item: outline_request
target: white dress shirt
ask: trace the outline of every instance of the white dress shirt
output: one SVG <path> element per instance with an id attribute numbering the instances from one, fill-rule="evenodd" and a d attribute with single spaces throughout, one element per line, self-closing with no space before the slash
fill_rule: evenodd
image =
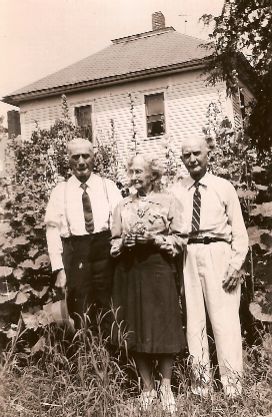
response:
<path id="1" fill-rule="evenodd" d="M 52 191 L 47 208 L 45 217 L 47 242 L 52 271 L 63 268 L 62 255 L 63 250 L 61 238 L 69 237 L 71 235 L 81 236 L 89 234 L 85 228 L 85 224 L 82 200 L 83 189 L 80 187 L 81 183 L 74 175 L 65 182 L 59 183 Z M 116 205 L 122 198 L 121 193 L 113 181 L 104 179 L 93 173 L 86 182 L 87 186 L 87 192 L 90 198 L 92 208 L 94 223 L 94 233 L 100 232 L 104 230 L 108 230 L 111 226 L 111 215 Z"/>
<path id="2" fill-rule="evenodd" d="M 230 182 L 220 177 L 215 176 L 207 172 L 199 181 L 200 185 L 199 189 L 201 196 L 201 205 L 199 237 L 211 237 L 224 239 L 231 244 L 232 253 L 230 265 L 237 270 L 240 269 L 247 253 L 248 249 L 248 237 L 244 222 L 238 197 L 235 189 Z M 195 189 L 194 185 L 195 181 L 192 177 L 188 176 L 180 182 L 180 189 L 177 185 L 173 190 L 177 197 L 183 199 L 185 189 L 189 197 L 187 201 L 190 219 L 192 218 L 193 204 L 193 196 Z"/>

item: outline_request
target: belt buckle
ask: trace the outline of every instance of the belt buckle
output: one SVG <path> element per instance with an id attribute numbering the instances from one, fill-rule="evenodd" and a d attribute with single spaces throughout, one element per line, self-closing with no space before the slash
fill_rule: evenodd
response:
<path id="1" fill-rule="evenodd" d="M 210 243 L 210 238 L 206 236 L 203 238 L 203 244 L 205 244 L 205 245 Z"/>

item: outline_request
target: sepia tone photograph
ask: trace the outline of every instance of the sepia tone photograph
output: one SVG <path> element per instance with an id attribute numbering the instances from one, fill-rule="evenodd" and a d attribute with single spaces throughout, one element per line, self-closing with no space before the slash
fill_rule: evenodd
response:
<path id="1" fill-rule="evenodd" d="M 0 0 L 0 45 L 2 57 L 0 72 L 0 415 L 4 417 L 163 417 L 272 417 L 272 121 L 272 10 L 270 0 Z"/>

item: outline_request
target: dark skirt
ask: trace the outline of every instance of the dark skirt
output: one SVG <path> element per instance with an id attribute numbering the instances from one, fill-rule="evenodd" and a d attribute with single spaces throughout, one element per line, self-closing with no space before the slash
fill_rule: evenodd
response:
<path id="1" fill-rule="evenodd" d="M 116 265 L 113 284 L 113 306 L 115 313 L 115 318 L 112 329 L 112 342 L 130 351 L 160 354 L 178 353 L 185 348 L 185 339 L 183 330 L 177 283 L 177 269 L 173 259 L 154 248 L 144 245 L 121 255 Z"/>

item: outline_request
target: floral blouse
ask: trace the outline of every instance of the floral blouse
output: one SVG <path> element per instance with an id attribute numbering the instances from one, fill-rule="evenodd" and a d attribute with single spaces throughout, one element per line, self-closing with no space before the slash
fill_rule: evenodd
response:
<path id="1" fill-rule="evenodd" d="M 189 224 L 184 207 L 180 201 L 172 194 L 166 192 L 156 193 L 153 192 L 143 197 L 136 194 L 130 196 L 121 201 L 117 206 L 113 214 L 112 237 L 112 245 L 122 247 L 122 240 L 125 235 L 134 234 L 137 236 L 143 236 L 147 233 L 151 238 L 153 243 L 159 247 L 166 243 L 172 247 L 171 254 L 176 255 L 181 249 L 184 244 L 186 244 L 189 230 Z"/>

